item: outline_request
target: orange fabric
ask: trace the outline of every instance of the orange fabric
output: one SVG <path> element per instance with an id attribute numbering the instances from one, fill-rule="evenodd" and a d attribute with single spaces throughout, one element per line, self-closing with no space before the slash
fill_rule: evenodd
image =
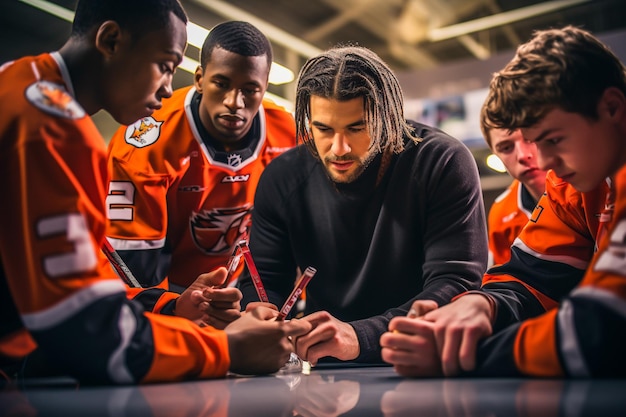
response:
<path id="1" fill-rule="evenodd" d="M 143 383 L 154 382 L 171 381 L 176 379 L 221 377 L 226 374 L 230 366 L 230 360 L 227 337 L 225 332 L 211 327 L 200 327 L 190 321 L 161 315 L 154 315 L 147 313 L 151 320 L 155 344 L 158 340 L 161 349 L 155 351 L 152 366 L 142 381 Z"/>
<path id="2" fill-rule="evenodd" d="M 538 318 L 528 320 L 522 323 L 518 331 L 515 343 L 514 352 L 516 365 L 521 372 L 527 375 L 540 377 L 557 376 L 563 376 L 564 373 L 559 360 L 557 352 L 556 331 L 555 323 L 557 311 L 558 310 L 554 309 Z"/>
<path id="3" fill-rule="evenodd" d="M 166 236 L 172 251 L 172 255 L 168 278 L 171 283 L 187 287 L 201 274 L 226 265 L 237 239 L 247 222 L 246 216 L 253 204 L 255 191 L 261 174 L 268 163 L 288 149 L 295 146 L 295 123 L 290 113 L 268 100 L 263 100 L 261 112 L 261 133 L 265 132 L 251 155 L 242 160 L 238 153 L 229 154 L 229 164 L 214 159 L 200 137 L 189 108 L 194 88 L 189 86 L 174 92 L 172 97 L 163 101 L 163 108 L 132 126 L 122 127 L 114 134 L 109 145 L 110 194 L 108 199 L 110 227 L 107 234 L 117 242 L 113 246 L 122 251 L 121 245 L 134 245 L 134 250 L 163 248 Z M 237 277 L 243 268 L 243 261 L 233 277 Z"/>
<path id="4" fill-rule="evenodd" d="M 26 57 L 3 66 L 0 70 L 0 182 L 4 198 L 0 208 L 0 267 L 17 311 L 10 311 L 7 305 L 1 306 L 16 320 L 5 328 L 22 329 L 12 334 L 3 334 L 0 354 L 18 357 L 28 354 L 37 344 L 44 352 L 58 354 L 63 340 L 68 357 L 75 358 L 74 374 L 85 373 L 100 380 L 130 382 L 133 375 L 143 376 L 143 365 L 107 360 L 115 356 L 144 354 L 152 358 L 151 373 L 143 379 L 169 381 L 197 376 L 204 377 L 224 376 L 229 366 L 227 339 L 223 331 L 199 327 L 186 319 L 145 313 L 130 307 L 128 299 L 141 290 L 128 290 L 118 278 L 100 247 L 105 238 L 106 151 L 103 139 L 93 122 L 67 92 L 71 81 L 63 78 L 67 71 L 59 54 L 44 54 L 34 57 Z M 93 337 L 90 350 L 83 349 L 84 337 Z M 166 293 L 158 305 L 178 295 Z M 79 364 L 93 364 L 93 369 L 83 370 Z M 90 360 L 95 354 L 103 359 L 96 364 Z M 110 363 L 116 363 L 117 367 L 109 369 Z M 121 340 L 117 345 L 110 341 Z"/>
<path id="5" fill-rule="evenodd" d="M 37 344 L 32 338 L 30 334 L 24 329 L 0 339 L 0 354 L 14 358 L 20 358 L 29 354 L 37 348 Z"/>
<path id="6" fill-rule="evenodd" d="M 507 190 L 497 197 L 490 209 L 488 217 L 488 226 L 489 248 L 492 261 L 494 265 L 506 263 L 510 258 L 510 247 L 517 236 L 528 221 L 530 214 L 521 206 L 520 195 L 521 184 L 518 180 L 514 180 Z"/>

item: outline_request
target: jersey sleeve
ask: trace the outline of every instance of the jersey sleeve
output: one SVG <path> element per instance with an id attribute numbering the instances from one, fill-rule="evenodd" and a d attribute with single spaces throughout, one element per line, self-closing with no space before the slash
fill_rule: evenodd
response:
<path id="1" fill-rule="evenodd" d="M 549 174 L 546 184 L 546 194 L 540 199 L 529 221 L 511 247 L 511 258 L 508 263 L 490 268 L 483 278 L 482 288 L 495 298 L 497 305 L 497 311 L 494 332 L 512 323 L 536 316 L 556 306 L 580 281 L 593 255 L 595 239 L 598 223 L 595 217 L 595 208 L 588 203 L 604 199 L 598 197 L 606 191 L 603 186 L 584 196 L 554 176 Z"/>
<path id="2" fill-rule="evenodd" d="M 485 375 L 523 375 L 545 377 L 624 377 L 626 373 L 626 360 L 623 354 L 623 348 L 626 338 L 624 331 L 626 325 L 626 168 L 623 168 L 617 179 L 617 202 L 614 215 L 607 237 L 603 239 L 582 281 L 558 306 L 537 317 L 512 326 L 486 340 L 478 350 L 478 373 Z"/>

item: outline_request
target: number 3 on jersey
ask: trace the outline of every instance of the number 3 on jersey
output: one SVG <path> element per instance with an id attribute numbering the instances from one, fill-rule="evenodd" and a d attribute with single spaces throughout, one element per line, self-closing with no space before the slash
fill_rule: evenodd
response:
<path id="1" fill-rule="evenodd" d="M 52 278 L 56 278 L 64 276 L 78 274 L 93 270 L 97 264 L 96 254 L 92 244 L 90 234 L 83 216 L 78 213 L 73 213 L 44 218 L 37 223 L 37 232 L 40 238 L 50 238 L 64 235 L 69 242 L 73 244 L 73 252 L 50 255 L 43 258 L 43 267 L 46 274 Z"/>
<path id="2" fill-rule="evenodd" d="M 107 211 L 107 215 L 110 220 L 125 220 L 129 221 L 133 219 L 133 207 L 135 196 L 135 188 L 132 182 L 118 181 L 110 181 L 109 190 L 106 199 Z"/>

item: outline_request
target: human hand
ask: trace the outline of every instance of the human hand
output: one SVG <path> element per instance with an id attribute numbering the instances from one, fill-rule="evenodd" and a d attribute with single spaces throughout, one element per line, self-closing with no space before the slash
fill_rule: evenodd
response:
<path id="1" fill-rule="evenodd" d="M 264 307 L 272 309 L 277 311 L 278 313 L 278 307 L 275 305 L 271 303 L 258 301 L 259 302 L 251 302 L 247 305 L 245 310 L 246 312 L 252 310 L 253 310 L 259 307 Z"/>
<path id="2" fill-rule="evenodd" d="M 248 311 L 238 319 L 231 323 L 224 329 L 227 335 L 231 362 L 230 370 L 236 373 L 246 375 L 275 373 L 287 362 L 293 349 L 291 338 L 295 338 L 308 332 L 311 328 L 311 324 L 301 320 L 277 321 L 273 320 L 279 313 L 275 310 L 262 306 Z"/>
<path id="3" fill-rule="evenodd" d="M 414 304 L 408 316 L 402 316 L 394 317 L 389 323 L 389 331 L 380 336 L 380 344 L 382 348 L 381 355 L 384 361 L 393 365 L 395 370 L 399 375 L 407 377 L 427 377 L 440 376 L 442 372 L 434 333 L 433 324 L 422 319 L 419 314 L 437 307 L 436 303 L 427 303 Z"/>
<path id="4" fill-rule="evenodd" d="M 357 336 L 353 327 L 346 323 L 340 321 L 327 312 L 323 311 L 319 311 L 304 317 L 300 320 L 312 324 L 312 330 L 303 336 L 298 337 L 295 341 L 296 351 L 299 357 L 310 362 L 314 366 L 320 358 L 330 356 L 344 361 L 356 359 L 360 353 L 360 349 Z"/>
<path id="5" fill-rule="evenodd" d="M 200 324 L 210 325 L 219 329 L 224 329 L 227 325 L 241 316 L 240 307 L 240 302 L 242 295 L 239 289 L 232 287 L 220 288 L 226 278 L 226 269 L 222 267 L 210 272 L 199 275 L 197 279 L 183 292 L 176 302 L 175 312 L 177 316 L 185 317 Z"/>
<path id="6" fill-rule="evenodd" d="M 441 363 L 443 374 L 447 376 L 457 375 L 461 370 L 468 371 L 475 369 L 477 344 L 480 340 L 492 334 L 491 315 L 491 306 L 486 296 L 478 294 L 466 294 L 449 304 L 423 315 L 423 319 L 432 323 L 433 329 Z"/>

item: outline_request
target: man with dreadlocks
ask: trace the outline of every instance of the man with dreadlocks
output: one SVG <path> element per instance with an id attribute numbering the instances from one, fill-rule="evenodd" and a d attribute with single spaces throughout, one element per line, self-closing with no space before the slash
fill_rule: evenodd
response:
<path id="1" fill-rule="evenodd" d="M 361 46 L 338 46 L 310 59 L 302 68 L 298 79 L 295 110 L 296 131 L 303 144 L 281 155 L 266 168 L 257 187 L 250 236 L 250 247 L 271 302 L 281 306 L 293 288 L 294 270 L 315 267 L 317 272 L 307 288 L 305 319 L 314 325 L 311 332 L 294 340 L 298 356 L 315 364 L 320 358 L 331 357 L 335 360 L 373 363 L 381 361 L 379 339 L 393 316 L 406 315 L 414 300 L 431 300 L 439 305 L 445 304 L 458 294 L 478 287 L 487 262 L 487 242 L 486 223 L 477 166 L 469 150 L 459 141 L 434 128 L 405 120 L 402 93 L 397 79 L 387 65 L 374 53 Z M 244 305 L 257 299 L 248 274 L 244 272 L 240 279 Z"/>
<path id="2" fill-rule="evenodd" d="M 246 22 L 229 21 L 216 25 L 206 38 L 201 51 L 201 64 L 195 72 L 194 85 L 176 90 L 171 98 L 163 101 L 163 108 L 129 126 L 120 128 L 112 138 L 109 148 L 109 195 L 107 199 L 110 226 L 107 234 L 112 244 L 133 271 L 141 271 L 142 286 L 159 285 L 180 292 L 194 281 L 198 275 L 226 264 L 238 237 L 245 228 L 260 173 L 273 158 L 295 145 L 295 124 L 291 114 L 264 97 L 272 61 L 272 50 L 268 39 L 254 26 Z"/>

